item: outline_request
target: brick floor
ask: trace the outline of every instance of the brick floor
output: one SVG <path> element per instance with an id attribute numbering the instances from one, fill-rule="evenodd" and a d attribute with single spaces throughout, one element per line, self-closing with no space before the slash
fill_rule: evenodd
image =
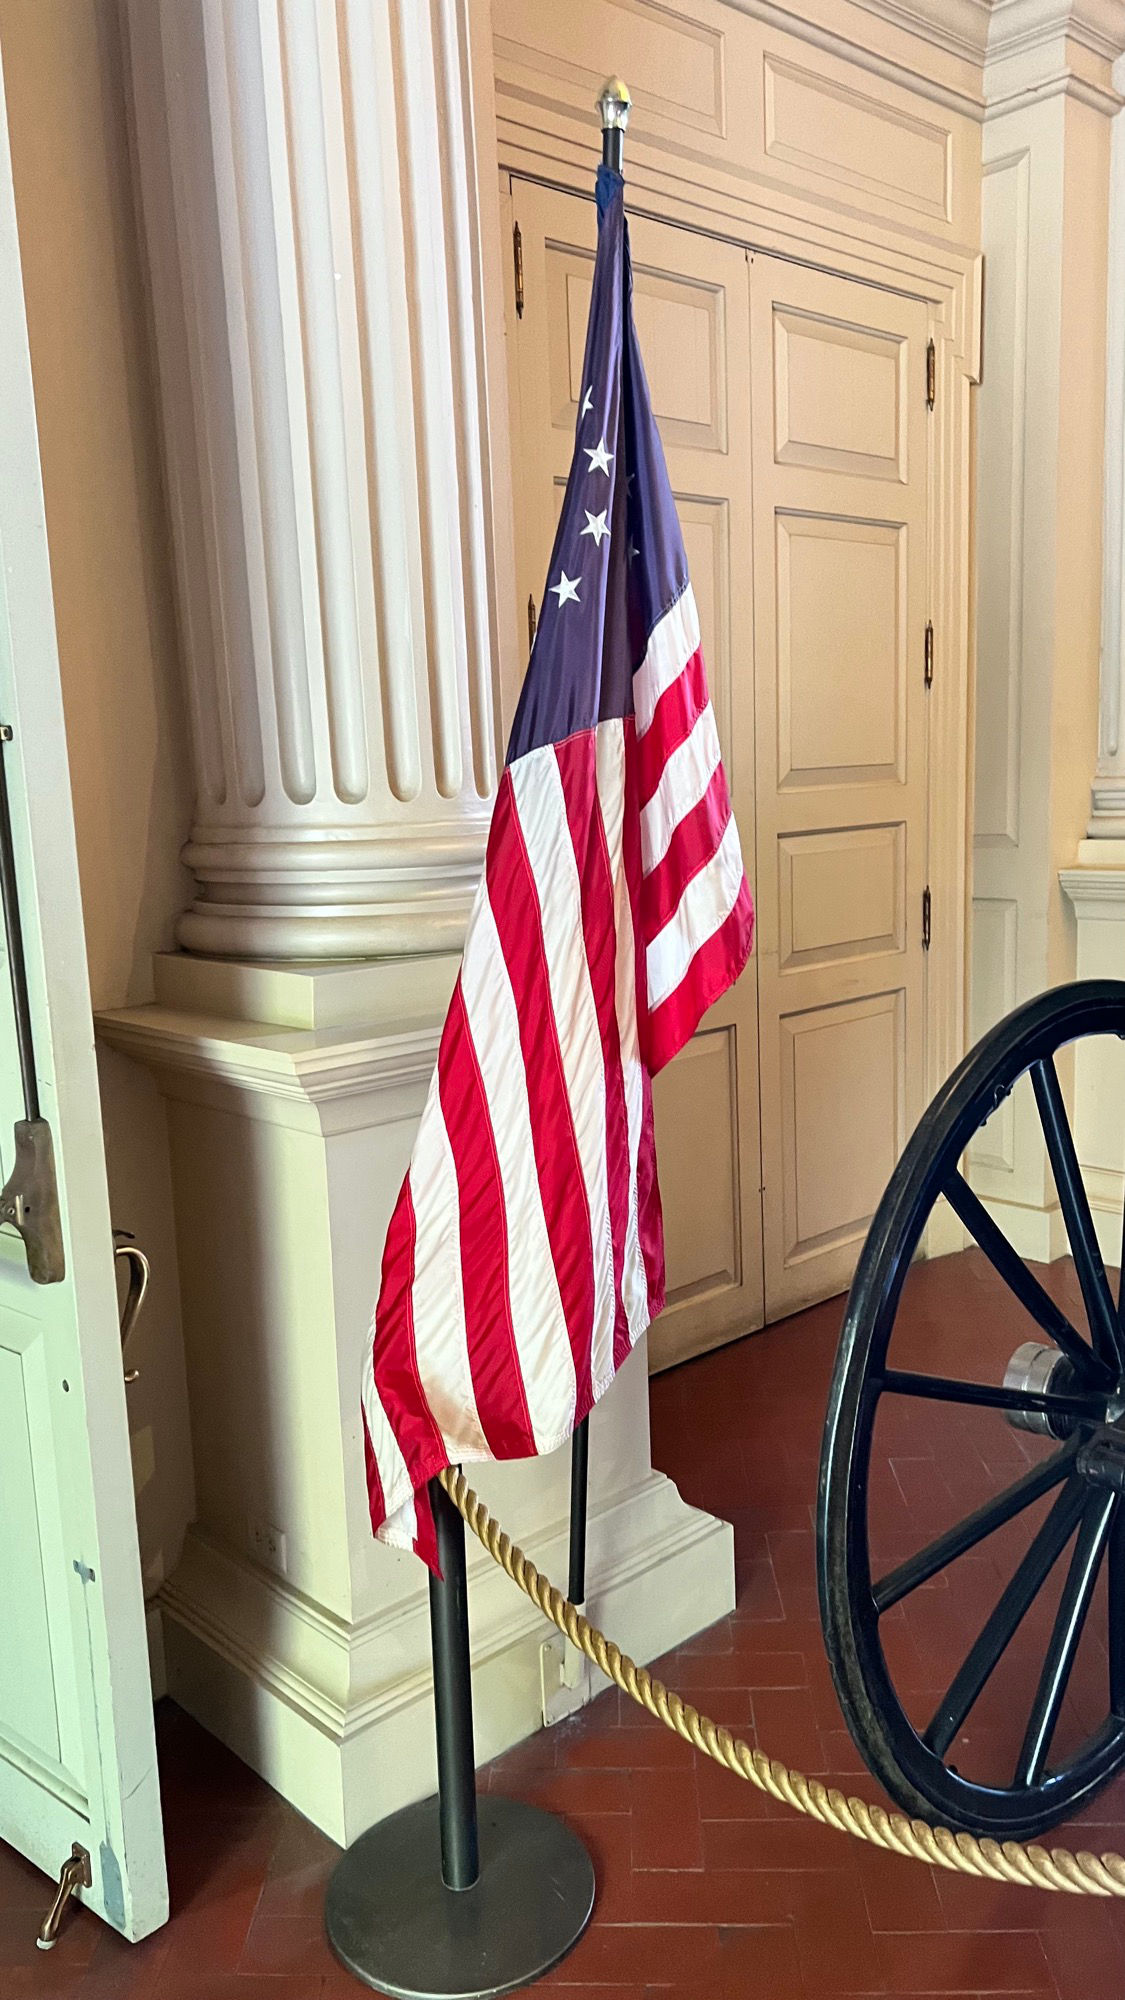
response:
<path id="1" fill-rule="evenodd" d="M 668 1995 L 806 2000 L 837 1995 L 962 1996 L 962 2000 L 1120 2000 L 1125 1993 L 1125 1908 L 967 1881 L 880 1854 L 798 1820 L 693 1754 L 609 1690 L 582 1716 L 519 1747 L 481 1773 L 481 1784 L 553 1807 L 583 1835 L 595 1859 L 600 1898 L 591 1930 L 545 1986 L 561 2000 L 655 2000 Z M 769 1752 L 874 1798 L 835 1705 L 816 1615 L 812 1523 L 821 1422 L 841 1308 L 838 1300 L 657 1379 L 652 1394 L 654 1456 L 691 1501 L 734 1520 L 740 1597 L 735 1613 L 661 1663 L 661 1674 L 720 1720 L 758 1732 Z M 321 1936 L 322 1887 L 337 1855 L 332 1845 L 169 1703 L 158 1713 L 173 1909 L 171 1924 L 143 1946 L 130 1948 L 80 1910 L 50 1958 L 34 1952 L 33 1935 L 48 1896 L 43 1878 L 0 1846 L 0 2000 L 178 2000 L 338 2000 L 363 1991 L 334 1965 Z M 898 1405 L 871 1488 L 882 1548 L 890 1563 L 1014 1476 L 1043 1446 L 1010 1431 L 994 1413 Z M 992 1379 L 1027 1328 L 974 1253 L 911 1272 L 898 1363 Z M 896 1676 L 928 1713 L 1009 1569 L 1028 1524 L 990 1545 L 896 1612 L 886 1630 Z M 1009 1761 L 1023 1731 L 1019 1700 L 1034 1674 L 1049 1605 L 1034 1617 L 982 1703 L 961 1760 Z M 1104 1604 L 1092 1614 L 1064 1724 L 1078 1732 L 1105 1694 Z M 1069 1835 L 1074 1844 L 1125 1849 L 1125 1778 L 1105 1792 Z M 1077 1310 L 1070 1268 L 1054 1266 L 1047 1282 Z"/>

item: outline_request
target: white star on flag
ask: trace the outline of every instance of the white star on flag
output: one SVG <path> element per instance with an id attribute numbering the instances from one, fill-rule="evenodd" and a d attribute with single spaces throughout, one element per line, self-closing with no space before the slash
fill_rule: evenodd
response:
<path id="1" fill-rule="evenodd" d="M 581 537 L 590 536 L 595 540 L 595 545 L 599 548 L 602 539 L 609 536 L 610 532 L 607 523 L 607 511 L 603 510 L 597 515 L 585 509 L 587 525 L 581 532 Z"/>
<path id="2" fill-rule="evenodd" d="M 578 596 L 577 585 L 582 578 L 569 579 L 563 569 L 560 573 L 560 580 L 558 584 L 550 586 L 551 592 L 557 596 L 559 606 L 570 600 L 577 602 L 581 601 Z"/>
<path id="3" fill-rule="evenodd" d="M 590 471 L 601 470 L 608 475 L 611 460 L 615 455 L 608 452 L 604 434 L 597 447 L 591 448 L 587 447 L 583 448 L 590 461 Z"/>
<path id="4" fill-rule="evenodd" d="M 580 419 L 585 416 L 592 406 L 592 385 L 588 385 L 586 389 L 580 411 Z"/>

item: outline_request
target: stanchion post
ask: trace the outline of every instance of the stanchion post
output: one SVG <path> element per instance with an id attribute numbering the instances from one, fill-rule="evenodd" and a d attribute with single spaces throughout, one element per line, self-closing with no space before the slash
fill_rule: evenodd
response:
<path id="1" fill-rule="evenodd" d="M 586 1550 L 588 1503 L 589 1422 L 588 1416 L 576 1428 L 572 1435 L 568 1596 L 577 1607 L 584 1603 L 586 1590 Z"/>
<path id="2" fill-rule="evenodd" d="M 442 1576 L 431 1576 L 429 1588 L 438 1778 L 437 1796 L 407 1807 L 369 1829 L 344 1854 L 330 1879 L 325 1904 L 325 1927 L 332 1950 L 358 1981 L 398 2000 L 480 2000 L 530 1985 L 560 1961 L 583 1933 L 594 1908 L 594 1873 L 588 1852 L 573 1832 L 548 1811 L 489 1794 L 479 1802 L 476 1792 L 464 1522 L 436 1480 L 429 1488 Z"/>
<path id="3" fill-rule="evenodd" d="M 434 1478 L 428 1489 L 433 1512 L 441 1579 L 431 1574 L 429 1584 L 434 1690 L 442 1878 L 447 1888 L 458 1893 L 472 1888 L 480 1874 L 464 1522 L 438 1480 Z"/>

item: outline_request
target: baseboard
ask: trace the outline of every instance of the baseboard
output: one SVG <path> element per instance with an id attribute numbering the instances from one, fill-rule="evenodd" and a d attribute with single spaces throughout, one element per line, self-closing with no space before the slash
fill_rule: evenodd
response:
<path id="1" fill-rule="evenodd" d="M 1083 1167 L 1083 1174 L 1102 1257 L 1108 1267 L 1117 1268 L 1121 1265 L 1123 1208 L 1125 1204 L 1125 1174 L 1116 1169 Z"/>
<path id="2" fill-rule="evenodd" d="M 1021 1256 L 1034 1261 L 1049 1262 L 1070 1255 L 1070 1246 L 1058 1204 L 1044 1209 L 982 1196 L 986 1208 Z M 1125 1176 L 1117 1170 L 1083 1167 L 1083 1177 L 1101 1253 L 1107 1266 L 1116 1269 L 1120 1266 L 1122 1251 L 1122 1219 L 1125 1200 Z"/>
<path id="3" fill-rule="evenodd" d="M 1048 1207 L 1032 1206 L 981 1195 L 984 1205 L 1020 1256 L 1031 1261 L 1048 1263 L 1068 1254 L 1069 1247 L 1061 1213 L 1056 1203 Z"/>
<path id="4" fill-rule="evenodd" d="M 436 1783 L 426 1593 L 422 1587 L 385 1611 L 349 1623 L 197 1528 L 189 1531 L 182 1561 L 162 1592 L 168 1690 L 177 1700 L 331 1837 L 346 1845 L 374 1821 L 433 1790 Z M 588 1612 L 637 1661 L 649 1661 L 727 1613 L 734 1604 L 733 1532 L 730 1525 L 685 1505 L 671 1481 L 654 1472 L 640 1486 L 616 1498 L 589 1521 Z M 479 1548 L 469 1564 L 477 1760 L 486 1761 L 542 1725 L 540 1649 L 551 1628 Z M 553 1578 L 566 1578 L 567 1523 L 561 1520 L 535 1538 L 534 1557 Z M 519 1522 L 504 1523 L 518 1538 Z"/>

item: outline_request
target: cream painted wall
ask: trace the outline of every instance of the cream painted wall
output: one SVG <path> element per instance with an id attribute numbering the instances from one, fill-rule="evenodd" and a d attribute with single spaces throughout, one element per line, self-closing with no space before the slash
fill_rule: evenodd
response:
<path id="1" fill-rule="evenodd" d="M 170 942 L 174 917 L 190 898 L 189 882 L 177 859 L 189 823 L 191 800 L 186 728 L 177 685 L 176 634 L 144 296 L 135 227 L 119 17 L 116 0 L 0 0 L 0 36 L 30 334 L 93 1005 L 101 1009 L 151 998 L 153 953 Z M 152 1258 L 153 1282 L 132 1355 L 143 1373 L 129 1394 L 146 1595 L 175 1563 L 194 1504 L 164 1103 L 148 1074 L 116 1053 L 99 1052 L 113 1223 L 131 1229 Z"/>

